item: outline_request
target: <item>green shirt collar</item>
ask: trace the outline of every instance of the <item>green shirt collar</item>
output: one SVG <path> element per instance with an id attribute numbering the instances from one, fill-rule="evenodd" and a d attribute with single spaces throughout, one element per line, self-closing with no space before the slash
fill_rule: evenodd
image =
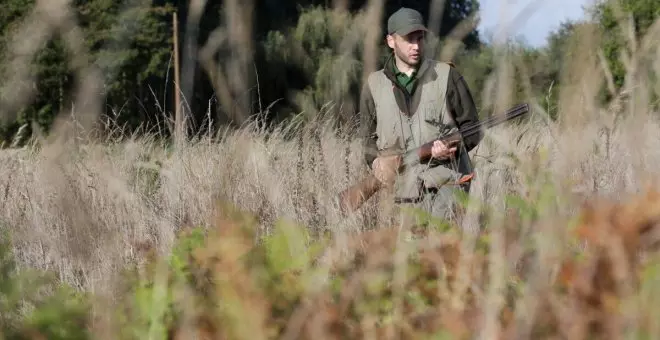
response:
<path id="1" fill-rule="evenodd" d="M 410 95 L 415 90 L 415 85 L 417 78 L 417 74 L 418 70 L 413 71 L 410 76 L 407 75 L 398 69 L 395 63 L 392 59 L 392 70 L 396 78 L 398 83 L 407 90 Z"/>

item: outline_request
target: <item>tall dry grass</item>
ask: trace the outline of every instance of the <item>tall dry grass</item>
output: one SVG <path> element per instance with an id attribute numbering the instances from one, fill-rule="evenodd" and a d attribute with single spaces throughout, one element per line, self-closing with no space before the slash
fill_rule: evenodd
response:
<path id="1" fill-rule="evenodd" d="M 335 251 L 349 259 L 371 242 L 386 242 L 382 247 L 367 248 L 385 260 L 404 266 L 406 254 L 400 252 L 399 234 L 386 227 L 380 236 L 364 240 L 355 234 L 396 224 L 385 194 L 373 199 L 355 215 L 342 217 L 334 200 L 337 193 L 366 174 L 359 139 L 338 137 L 332 121 L 318 119 L 297 132 L 287 125 L 267 133 L 252 125 L 222 133 L 221 138 L 204 137 L 189 141 L 173 149 L 153 137 L 145 136 L 120 140 L 86 140 L 82 138 L 98 117 L 99 108 L 92 105 L 74 113 L 74 121 L 62 119 L 51 137 L 38 145 L 0 152 L 1 226 L 13 235 L 16 255 L 22 265 L 56 271 L 61 279 L 81 289 L 112 298 L 116 294 L 122 268 L 145 261 L 145 248 L 155 249 L 162 255 L 167 254 L 179 230 L 192 226 L 214 226 L 222 231 L 223 225 L 214 225 L 219 200 L 258 216 L 255 238 L 269 233 L 280 218 L 295 221 L 320 234 L 330 233 L 335 243 L 326 249 L 326 261 L 333 264 Z M 629 197 L 649 188 L 658 189 L 654 181 L 660 162 L 660 125 L 654 112 L 648 112 L 649 98 L 638 93 L 657 88 L 649 81 L 658 70 L 657 45 L 652 38 L 660 26 L 657 22 L 636 50 L 630 51 L 630 79 L 615 101 L 602 108 L 595 100 L 598 87 L 608 81 L 608 71 L 598 56 L 598 34 L 588 29 L 578 32 L 573 55 L 565 60 L 565 74 L 558 122 L 549 121 L 538 98 L 529 97 L 533 110 L 526 121 L 490 129 L 481 145 L 471 153 L 477 170 L 466 215 L 460 226 L 465 232 L 456 246 L 462 250 L 456 264 L 456 290 L 443 301 L 455 307 L 469 304 L 468 297 L 460 292 L 475 289 L 474 298 L 481 311 L 478 323 L 469 326 L 472 334 L 488 338 L 505 330 L 499 315 L 508 308 L 503 298 L 509 276 L 514 276 L 522 262 L 534 268 L 519 284 L 522 292 L 511 312 L 519 336 L 528 337 L 543 302 L 534 297 L 546 291 L 560 264 L 573 220 L 583 204 L 601 197 L 625 202 Z M 491 108 L 502 109 L 511 104 L 512 71 L 520 66 L 515 56 L 503 54 L 497 61 L 498 68 L 485 89 L 474 89 Z M 479 230 L 488 229 L 490 244 L 481 281 L 469 271 Z M 61 22 L 31 20 L 25 24 L 42 33 L 65 22 L 67 3 L 37 2 L 43 12 L 58 7 Z M 658 308 L 631 299 L 627 310 L 640 315 Z M 653 213 L 646 222 L 655 224 L 655 204 L 625 215 L 629 219 Z M 15 66 L 28 62 L 32 43 L 16 50 Z M 393 281 L 405 283 L 404 270 L 394 265 Z M 13 105 L 24 103 L 31 93 L 15 93 Z M 36 34 L 29 39 L 16 38 L 39 45 L 46 34 Z M 90 99 L 89 87 L 81 83 L 79 98 Z M 606 223 L 596 219 L 587 220 L 585 229 Z M 513 214 L 513 203 L 531 205 Z M 395 302 L 404 294 L 400 285 L 393 294 Z M 268 311 L 258 310 L 263 318 L 252 321 L 266 323 Z M 84 64 L 77 72 L 93 78 Z M 572 330 L 567 318 L 557 328 Z M 374 330 L 368 323 L 354 326 Z M 220 89 L 227 101 L 230 92 Z M 518 239 L 510 239 L 512 227 Z M 627 326 L 636 320 L 622 319 Z M 609 214 L 604 208 L 597 216 Z M 264 324 L 255 324 L 255 333 Z M 535 211 L 525 216 L 526 208 Z"/>

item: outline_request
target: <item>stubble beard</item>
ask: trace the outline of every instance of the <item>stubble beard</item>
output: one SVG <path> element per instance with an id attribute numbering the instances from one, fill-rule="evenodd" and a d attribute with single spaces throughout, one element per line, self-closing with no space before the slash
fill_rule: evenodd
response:
<path id="1" fill-rule="evenodd" d="M 416 68 L 419 64 L 420 63 L 423 56 L 422 52 L 419 53 L 419 56 L 417 60 L 410 60 L 405 53 L 401 51 L 397 46 L 394 50 L 396 57 L 402 62 L 408 66 L 412 68 Z"/>

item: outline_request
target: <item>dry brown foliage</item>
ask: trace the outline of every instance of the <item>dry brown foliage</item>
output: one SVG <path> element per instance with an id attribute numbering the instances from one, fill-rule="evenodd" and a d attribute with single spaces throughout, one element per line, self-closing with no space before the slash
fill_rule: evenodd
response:
<path id="1" fill-rule="evenodd" d="M 601 338 L 619 338 L 627 324 L 626 313 L 622 308 L 624 304 L 639 289 L 640 277 L 644 265 L 643 256 L 655 250 L 657 234 L 660 229 L 660 194 L 656 191 L 650 191 L 645 195 L 638 195 L 625 204 L 609 202 L 591 202 L 584 208 L 575 231 L 585 248 L 579 259 L 563 263 L 559 275 L 559 285 L 567 290 L 567 296 L 574 309 L 572 315 L 580 315 L 581 323 L 576 324 L 567 335 L 571 338 L 581 339 L 586 338 L 589 332 Z"/>
<path id="2" fill-rule="evenodd" d="M 480 334 L 488 321 L 488 296 L 484 294 L 496 279 L 491 274 L 493 242 L 487 240 L 500 231 L 484 231 L 473 249 L 466 248 L 465 241 L 475 235 L 430 230 L 418 231 L 414 239 L 406 238 L 408 234 L 396 226 L 350 235 L 340 252 L 332 239 L 309 268 L 282 273 L 279 283 L 293 295 L 281 296 L 260 275 L 260 270 L 266 270 L 258 255 L 249 260 L 245 257 L 261 249 L 244 217 L 235 214 L 239 219 L 219 218 L 205 247 L 196 252 L 193 262 L 208 281 L 197 278 L 198 283 L 205 282 L 205 288 L 197 287 L 203 301 L 211 302 L 209 312 L 198 314 L 198 328 L 208 339 L 280 338 L 287 339 L 414 339 L 443 334 L 455 339 L 470 339 Z M 535 303 L 529 304 L 523 296 L 508 287 L 502 294 L 503 302 L 498 308 L 496 332 L 487 335 L 493 339 L 511 339 L 528 338 L 559 339 L 622 338 L 631 322 L 624 303 L 631 300 L 639 289 L 639 276 L 645 267 L 638 254 L 653 252 L 648 236 L 659 232 L 660 194 L 652 190 L 647 194 L 634 197 L 627 203 L 593 202 L 582 208 L 577 225 L 570 232 L 583 247 L 578 253 L 568 247 L 554 263 L 559 270 L 538 287 L 528 287 L 536 291 Z M 518 267 L 512 271 L 508 283 L 529 281 L 535 263 L 526 267 Z M 516 251 L 516 226 L 506 226 L 506 254 Z M 323 280 L 309 286 L 306 270 L 325 268 Z M 250 320 L 237 321 L 238 314 L 228 313 L 234 308 Z M 231 333 L 239 323 L 248 334 Z M 533 248 L 523 255 L 529 259 L 539 255 Z"/>

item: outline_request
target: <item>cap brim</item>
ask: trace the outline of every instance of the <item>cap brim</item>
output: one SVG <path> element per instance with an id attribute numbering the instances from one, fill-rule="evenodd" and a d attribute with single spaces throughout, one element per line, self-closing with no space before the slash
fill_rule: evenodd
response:
<path id="1" fill-rule="evenodd" d="M 428 30 L 425 26 L 420 24 L 415 24 L 417 25 L 412 25 L 398 30 L 393 33 L 395 33 L 399 35 L 404 36 L 416 31 L 421 31 L 428 32 Z"/>

